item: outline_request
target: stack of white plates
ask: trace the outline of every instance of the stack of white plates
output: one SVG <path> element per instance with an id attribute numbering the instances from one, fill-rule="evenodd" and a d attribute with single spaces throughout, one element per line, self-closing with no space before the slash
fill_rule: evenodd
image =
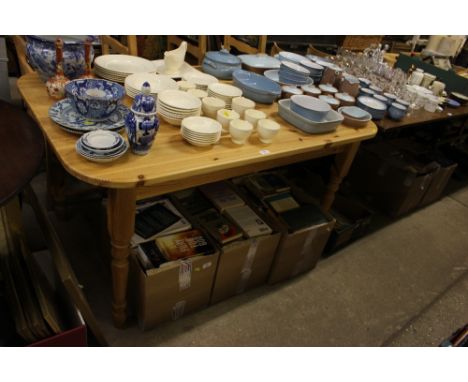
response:
<path id="1" fill-rule="evenodd" d="M 204 90 L 206 91 L 209 85 L 214 83 L 218 83 L 219 82 L 217 78 L 211 75 L 205 73 L 199 72 L 191 72 L 184 74 L 183 79 L 190 82 L 195 84 L 197 89 Z"/>
<path id="2" fill-rule="evenodd" d="M 219 141 L 221 134 L 222 127 L 220 123 L 213 119 L 205 117 L 194 116 L 183 119 L 181 126 L 181 134 L 183 138 L 193 145 L 202 147 L 212 145 Z"/>
<path id="3" fill-rule="evenodd" d="M 173 89 L 172 90 L 178 89 L 178 86 L 176 82 L 168 76 L 163 75 L 159 75 L 152 73 L 136 73 L 128 76 L 125 80 L 125 88 L 127 95 L 133 98 L 138 94 L 141 93 L 141 88 L 144 82 L 149 82 L 151 89 L 151 94 L 157 99 L 157 94 L 165 90 Z"/>
<path id="4" fill-rule="evenodd" d="M 242 96 L 242 90 L 235 86 L 222 83 L 213 83 L 208 86 L 208 96 L 218 98 L 222 100 L 226 103 L 226 108 L 231 110 L 232 100 L 233 98 Z"/>
<path id="5" fill-rule="evenodd" d="M 82 135 L 76 143 L 76 150 L 80 155 L 89 160 L 95 162 L 109 162 L 120 158 L 128 149 L 128 144 L 119 133 L 106 130 L 95 130 Z"/>
<path id="6" fill-rule="evenodd" d="M 158 94 L 157 103 L 157 111 L 164 120 L 173 125 L 180 126 L 183 119 L 192 116 L 199 116 L 201 112 L 201 100 L 194 96 L 183 91 L 177 90 L 166 90 Z"/>
<path id="7" fill-rule="evenodd" d="M 155 72 L 156 68 L 152 62 L 146 59 L 140 57 L 127 55 L 115 54 L 105 55 L 97 57 L 94 61 L 94 71 L 97 76 L 112 81 L 123 83 L 126 77 L 133 73 L 150 72 Z"/>

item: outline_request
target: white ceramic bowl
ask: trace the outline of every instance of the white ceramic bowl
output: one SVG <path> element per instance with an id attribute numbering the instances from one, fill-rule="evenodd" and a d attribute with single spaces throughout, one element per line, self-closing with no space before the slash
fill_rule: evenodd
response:
<path id="1" fill-rule="evenodd" d="M 245 143 L 251 134 L 253 130 L 253 126 L 250 122 L 238 119 L 230 120 L 229 128 L 229 132 L 231 136 L 231 140 L 236 144 L 241 145 Z"/>
<path id="2" fill-rule="evenodd" d="M 232 110 L 226 109 L 221 109 L 217 111 L 217 121 L 221 123 L 223 129 L 223 133 L 227 133 L 229 130 L 229 125 L 232 120 L 236 120 L 240 118 L 240 115 L 236 112 Z"/>
<path id="3" fill-rule="evenodd" d="M 244 113 L 245 111 L 250 109 L 254 109 L 256 105 L 255 102 L 247 98 L 243 97 L 236 97 L 232 99 L 232 110 L 236 111 L 240 116 L 240 118 L 244 118 Z"/>
<path id="4" fill-rule="evenodd" d="M 189 81 L 181 80 L 177 82 L 177 84 L 179 88 L 179 90 L 186 91 L 187 91 L 190 89 L 195 89 L 196 87 L 195 83 Z"/>
<path id="5" fill-rule="evenodd" d="M 206 97 L 202 99 L 202 108 L 204 115 L 205 115 L 211 118 L 216 119 L 217 117 L 217 111 L 221 109 L 224 109 L 226 105 L 224 101 L 218 98 L 212 97 Z"/>
<path id="6" fill-rule="evenodd" d="M 267 144 L 271 143 L 273 139 L 278 133 L 281 127 L 282 126 L 278 123 L 270 119 L 263 119 L 258 121 L 257 126 L 257 131 L 261 142 Z"/>
<path id="7" fill-rule="evenodd" d="M 267 117 L 265 113 L 261 111 L 253 109 L 250 109 L 245 111 L 244 115 L 244 119 L 252 124 L 254 129 L 255 129 L 259 120 L 264 119 Z"/>
<path id="8" fill-rule="evenodd" d="M 189 94 L 191 94 L 200 99 L 202 99 L 208 96 L 208 94 L 206 91 L 199 89 L 188 89 L 187 92 Z"/>

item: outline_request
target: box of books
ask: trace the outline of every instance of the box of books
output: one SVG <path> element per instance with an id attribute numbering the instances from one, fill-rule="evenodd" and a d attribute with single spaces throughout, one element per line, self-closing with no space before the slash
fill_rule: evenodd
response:
<path id="1" fill-rule="evenodd" d="M 228 182 L 219 182 L 203 186 L 198 189 L 191 189 L 173 193 L 172 198 L 174 203 L 180 211 L 212 237 L 220 251 L 218 265 L 212 295 L 211 302 L 215 303 L 265 283 L 267 278 L 280 236 L 275 226 L 264 216 L 249 205 L 245 201 Z M 225 201 L 229 200 L 228 204 L 221 202 L 220 198 Z"/>
<path id="2" fill-rule="evenodd" d="M 132 249 L 131 264 L 131 278 L 130 282 L 134 287 L 134 298 L 139 326 L 144 330 L 151 328 L 164 321 L 175 320 L 190 312 L 203 308 L 209 304 L 212 287 L 218 260 L 218 250 L 210 238 L 197 227 L 190 230 L 157 237 L 149 241 L 140 244 Z"/>
<path id="3" fill-rule="evenodd" d="M 247 196 L 258 208 L 272 218 L 281 232 L 281 238 L 273 262 L 269 277 L 268 282 L 273 283 L 291 278 L 314 268 L 322 253 L 335 222 L 331 216 L 325 213 L 315 204 L 307 203 L 296 195 L 294 189 L 278 172 L 259 172 L 248 176 L 234 179 L 233 183 L 239 188 L 240 192 L 245 192 Z"/>

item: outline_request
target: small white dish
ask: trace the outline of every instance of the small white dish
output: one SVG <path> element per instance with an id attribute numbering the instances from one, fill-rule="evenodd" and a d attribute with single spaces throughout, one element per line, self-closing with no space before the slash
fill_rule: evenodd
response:
<path id="1" fill-rule="evenodd" d="M 196 84 L 192 82 L 184 80 L 179 80 L 181 81 L 177 81 L 177 84 L 179 88 L 179 90 L 183 91 L 187 91 L 190 89 L 194 89 L 196 88 Z"/>
<path id="2" fill-rule="evenodd" d="M 275 121 L 274 121 L 270 119 L 262 119 L 258 121 L 257 126 L 257 131 L 259 136 L 259 140 L 263 143 L 268 144 L 270 144 L 275 136 L 278 134 L 281 127 L 281 125 Z"/>
<path id="3" fill-rule="evenodd" d="M 229 134 L 230 132 L 232 142 L 239 145 L 244 145 L 247 140 L 251 134 L 253 130 L 253 126 L 250 122 L 238 119 L 230 120 L 229 129 Z"/>
<path id="4" fill-rule="evenodd" d="M 204 115 L 205 115 L 209 117 L 214 119 L 218 118 L 216 114 L 218 110 L 223 109 L 224 109 L 226 105 L 225 101 L 215 97 L 206 97 L 202 99 L 202 108 Z"/>
<path id="5" fill-rule="evenodd" d="M 200 99 L 202 99 L 206 97 L 208 97 L 208 93 L 206 91 L 199 89 L 190 89 L 186 91 L 188 92 L 187 93 L 192 95 Z"/>
<path id="6" fill-rule="evenodd" d="M 221 123 L 222 127 L 222 132 L 224 133 L 228 133 L 229 129 L 230 122 L 233 120 L 239 119 L 240 115 L 236 112 L 232 110 L 225 109 L 221 109 L 217 111 L 217 121 Z"/>
<path id="7" fill-rule="evenodd" d="M 253 128 L 255 129 L 259 120 L 266 119 L 267 115 L 263 112 L 258 110 L 252 109 L 250 109 L 245 111 L 244 115 L 244 119 L 252 124 Z"/>
<path id="8" fill-rule="evenodd" d="M 244 118 L 244 114 L 246 110 L 253 109 L 254 109 L 256 105 L 255 102 L 247 98 L 243 97 L 236 97 L 232 99 L 231 107 L 232 105 L 232 110 L 236 111 L 240 116 L 240 118 Z"/>

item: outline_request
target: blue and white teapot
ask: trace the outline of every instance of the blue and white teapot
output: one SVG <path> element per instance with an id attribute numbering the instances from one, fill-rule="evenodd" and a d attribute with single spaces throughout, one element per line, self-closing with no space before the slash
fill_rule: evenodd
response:
<path id="1" fill-rule="evenodd" d="M 153 143 L 156 134 L 159 128 L 159 120 L 156 113 L 156 103 L 154 98 L 151 94 L 151 88 L 149 82 L 144 82 L 142 86 L 141 91 L 135 98 L 131 108 L 125 119 L 126 130 L 131 149 L 134 154 L 141 155 L 146 155 L 149 151 Z"/>

